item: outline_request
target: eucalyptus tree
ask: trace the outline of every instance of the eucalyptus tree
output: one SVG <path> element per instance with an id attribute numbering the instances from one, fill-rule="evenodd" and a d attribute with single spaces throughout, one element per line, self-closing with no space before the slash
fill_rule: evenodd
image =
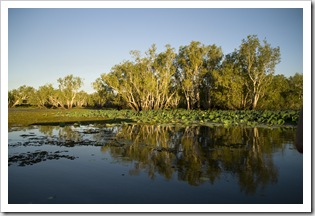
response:
<path id="1" fill-rule="evenodd" d="M 176 67 L 174 63 L 176 58 L 176 54 L 174 49 L 170 45 L 166 45 L 166 51 L 162 52 L 157 55 L 153 64 L 154 74 L 155 87 L 155 91 L 153 91 L 153 109 L 162 109 L 172 107 L 177 107 L 179 101 L 178 88 L 176 85 L 175 75 L 176 71 Z"/>
<path id="2" fill-rule="evenodd" d="M 195 108 L 195 107 L 199 109 L 201 104 L 200 101 L 200 86 L 202 81 L 202 77 L 206 74 L 206 69 L 204 66 L 204 61 L 206 57 L 207 53 L 206 46 L 202 45 L 201 43 L 196 41 L 192 41 L 189 45 L 180 47 L 177 59 L 178 68 L 177 75 L 177 79 L 184 95 L 185 99 L 186 99 L 187 109 Z"/>
<path id="3" fill-rule="evenodd" d="M 50 105 L 53 107 L 51 108 L 56 108 L 60 107 L 65 109 L 64 96 L 60 89 L 56 89 L 51 85 L 49 85 L 48 88 L 50 90 L 47 90 L 51 93 L 49 95 L 49 99 Z"/>
<path id="4" fill-rule="evenodd" d="M 74 77 L 72 74 L 67 76 L 63 78 L 60 78 L 57 80 L 59 84 L 59 89 L 63 98 L 64 102 L 64 104 L 66 104 L 68 109 L 70 109 L 72 108 L 75 101 L 75 99 L 80 88 L 82 87 L 83 83 L 82 79 L 79 77 Z"/>
<path id="5" fill-rule="evenodd" d="M 291 76 L 288 78 L 289 88 L 287 93 L 286 94 L 286 100 L 288 104 L 289 104 L 291 109 L 301 109 L 303 105 L 303 75 L 298 73 L 294 74 L 296 75 Z"/>
<path id="6" fill-rule="evenodd" d="M 19 94 L 17 89 L 12 89 L 14 90 L 10 90 L 8 93 L 8 107 L 14 107 L 20 103 Z"/>
<path id="7" fill-rule="evenodd" d="M 45 107 L 56 108 L 60 107 L 65 108 L 63 100 L 63 95 L 60 89 L 55 89 L 52 84 L 46 84 L 44 85 L 39 87 L 37 91 L 35 92 L 34 97 L 34 104 L 35 104 L 40 107 Z"/>
<path id="8" fill-rule="evenodd" d="M 86 105 L 89 107 L 102 108 L 103 106 L 106 102 L 107 101 L 103 99 L 98 92 L 92 92 L 94 93 L 89 94 L 87 98 Z"/>
<path id="9" fill-rule="evenodd" d="M 88 97 L 89 97 L 88 93 L 82 90 L 78 92 L 76 98 L 75 103 L 76 107 L 80 107 L 80 108 L 84 106 L 87 106 L 88 102 Z"/>
<path id="10" fill-rule="evenodd" d="M 214 70 L 212 74 L 213 83 L 213 87 L 211 93 L 213 99 L 216 107 L 222 109 L 242 109 L 246 108 L 248 101 L 248 91 L 245 85 L 246 79 L 239 66 L 238 57 L 237 53 L 233 51 L 233 53 L 226 55 L 223 61 L 221 66 L 218 70 Z"/>
<path id="11" fill-rule="evenodd" d="M 92 84 L 93 87 L 96 92 L 96 93 L 89 96 L 91 97 L 90 100 L 93 100 L 88 103 L 95 105 L 93 106 L 101 107 L 105 105 L 107 103 L 112 103 L 114 99 L 115 93 L 112 88 L 110 88 L 102 78 L 97 78 Z"/>
<path id="12" fill-rule="evenodd" d="M 14 89 L 8 92 L 8 103 L 9 107 L 14 107 L 21 104 L 26 103 L 30 104 L 30 103 L 33 98 L 35 92 L 35 88 L 34 88 L 30 86 L 22 85 L 24 86 L 20 86 L 18 89 Z"/>
<path id="13" fill-rule="evenodd" d="M 288 92 L 290 88 L 289 79 L 287 78 L 283 75 L 275 75 L 272 80 L 271 83 L 266 89 L 265 97 L 261 99 L 258 103 L 257 107 L 260 109 L 277 109 L 275 110 L 287 109 L 291 108 L 292 101 L 291 103 L 287 103 Z"/>
<path id="14" fill-rule="evenodd" d="M 118 94 L 121 95 L 122 98 L 127 101 L 128 106 L 134 110 L 139 111 L 141 110 L 141 105 L 139 96 L 136 91 L 134 87 L 134 85 L 141 84 L 139 83 L 140 81 L 139 76 L 135 66 L 132 62 L 126 61 L 124 61 L 124 62 L 114 66 L 108 74 L 103 74 L 101 75 L 101 79 L 104 83 L 105 88 L 110 88 Z"/>
<path id="15" fill-rule="evenodd" d="M 177 106 L 178 102 L 177 91 L 174 78 L 175 70 L 174 62 L 176 56 L 174 51 L 168 44 L 164 52 L 157 54 L 155 45 L 152 45 L 146 53 L 145 57 L 141 57 L 140 51 L 130 51 L 135 61 L 126 61 L 114 66 L 108 74 L 102 74 L 100 79 L 96 82 L 102 83 L 102 89 L 109 89 L 114 92 L 125 101 L 130 108 L 137 111 L 155 109 L 164 109 L 173 106 Z"/>
<path id="16" fill-rule="evenodd" d="M 131 79 L 132 84 L 135 91 L 135 94 L 139 102 L 139 106 L 140 110 L 146 110 L 153 109 L 154 104 L 155 100 L 156 87 L 157 83 L 155 79 L 155 74 L 154 63 L 157 56 L 156 51 L 157 47 L 153 44 L 148 50 L 145 57 L 141 57 L 140 51 L 131 51 L 132 56 L 135 60 L 134 66 L 135 79 Z"/>
<path id="17" fill-rule="evenodd" d="M 201 100 L 201 104 L 204 108 L 208 109 L 211 107 L 212 93 L 214 89 L 215 84 L 214 73 L 217 73 L 220 68 L 221 68 L 221 64 L 223 57 L 223 53 L 221 47 L 219 47 L 214 44 L 206 47 L 206 57 L 204 62 L 206 70 L 204 76 L 203 74 L 200 89 L 203 100 Z"/>
<path id="18" fill-rule="evenodd" d="M 16 89 L 9 91 L 8 94 L 8 107 L 13 107 L 13 106 L 15 102 Z"/>
<path id="19" fill-rule="evenodd" d="M 40 86 L 36 92 L 35 93 L 34 98 L 34 102 L 38 107 L 43 108 L 47 108 L 47 106 L 53 106 L 53 104 L 50 98 L 51 97 L 53 96 L 54 87 L 53 89 L 52 84 L 45 84 L 47 85 Z"/>
<path id="20" fill-rule="evenodd" d="M 280 47 L 272 48 L 270 44 L 268 44 L 265 38 L 262 46 L 256 35 L 250 35 L 245 39 L 243 39 L 238 51 L 244 73 L 248 76 L 248 81 L 246 85 L 250 93 L 251 99 L 251 109 L 255 109 L 260 98 L 264 96 L 266 91 L 266 87 L 271 83 L 275 68 L 276 64 L 280 63 Z"/>

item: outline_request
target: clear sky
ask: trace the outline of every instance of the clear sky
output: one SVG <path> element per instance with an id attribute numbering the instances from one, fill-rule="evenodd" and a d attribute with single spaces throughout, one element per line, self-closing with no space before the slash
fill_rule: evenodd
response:
<path id="1" fill-rule="evenodd" d="M 272 47 L 280 46 L 281 56 L 281 63 L 276 66 L 276 74 L 283 74 L 288 77 L 297 73 L 303 73 L 303 9 L 208 9 L 204 8 L 196 9 L 75 9 L 27 9 L 9 8 L 9 24 L 8 35 L 9 45 L 8 86 L 9 90 L 17 88 L 22 85 L 32 86 L 36 88 L 51 82 L 57 88 L 57 79 L 70 74 L 83 78 L 84 84 L 83 89 L 89 93 L 94 91 L 91 85 L 102 73 L 110 72 L 111 67 L 131 58 L 129 51 L 134 50 L 140 50 L 142 54 L 155 42 L 159 52 L 163 51 L 166 44 L 170 44 L 177 51 L 180 46 L 188 45 L 192 40 L 199 41 L 206 45 L 216 44 L 222 48 L 225 55 L 240 47 L 241 41 L 251 34 L 257 35 L 262 42 L 265 37 Z"/>

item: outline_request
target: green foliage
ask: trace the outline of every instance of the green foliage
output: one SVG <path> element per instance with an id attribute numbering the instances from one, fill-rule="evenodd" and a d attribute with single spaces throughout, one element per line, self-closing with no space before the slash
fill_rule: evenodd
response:
<path id="1" fill-rule="evenodd" d="M 60 97 L 62 101 L 61 105 L 66 104 L 68 109 L 70 109 L 73 107 L 75 100 L 80 88 L 82 87 L 83 83 L 82 78 L 78 77 L 74 77 L 72 74 L 62 78 L 60 78 L 57 80 L 59 84 L 60 96 Z"/>
<path id="2" fill-rule="evenodd" d="M 111 104 L 116 104 L 118 101 L 120 105 L 121 103 L 116 99 L 120 97 L 116 95 L 115 95 L 112 88 L 111 88 L 105 83 L 103 79 L 99 78 L 97 78 L 95 82 L 92 83 L 93 87 L 96 91 L 96 92 L 90 95 L 88 104 L 91 105 L 95 107 L 102 107 Z"/>
<path id="3" fill-rule="evenodd" d="M 246 77 L 245 85 L 248 91 L 250 106 L 251 109 L 256 109 L 258 101 L 264 96 L 266 92 L 266 88 L 270 85 L 273 75 L 275 67 L 280 61 L 280 47 L 272 48 L 270 44 L 269 45 L 265 39 L 262 46 L 256 35 L 249 35 L 246 40 L 244 38 L 240 47 L 239 51 L 237 51 L 239 58 L 240 65 Z"/>
<path id="4" fill-rule="evenodd" d="M 135 112 L 130 110 L 121 110 L 119 111 L 111 109 L 113 110 L 89 110 L 82 112 L 67 112 L 62 114 L 62 117 L 84 117 L 93 118 L 116 119 L 130 119 L 135 122 L 149 124 L 195 124 L 202 125 L 221 124 L 229 126 L 243 125 L 247 126 L 264 125 L 268 126 L 291 125 L 296 125 L 299 115 L 299 111 L 261 111 L 253 110 L 225 111 L 221 110 L 213 111 L 187 110 L 183 109 L 171 110 L 151 110 L 139 112 Z"/>
<path id="5" fill-rule="evenodd" d="M 301 74 L 296 73 L 294 76 L 289 77 L 289 81 L 288 79 L 289 84 L 289 88 L 287 92 L 283 92 L 283 93 L 285 96 L 287 105 L 291 107 L 288 108 L 295 109 L 301 109 L 303 104 L 303 75 Z"/>
<path id="6" fill-rule="evenodd" d="M 177 75 L 177 79 L 186 100 L 187 109 L 196 108 L 200 108 L 201 103 L 200 94 L 201 90 L 200 87 L 203 77 L 207 71 L 205 66 L 204 68 L 204 60 L 206 59 L 207 51 L 207 47 L 199 42 L 193 41 L 187 46 L 181 46 L 179 49 L 179 53 L 177 57 L 177 62 L 178 68 Z"/>
<path id="7" fill-rule="evenodd" d="M 112 67 L 109 73 L 103 74 L 92 83 L 96 92 L 89 94 L 79 89 L 83 86 L 82 78 L 71 75 L 58 79 L 59 88 L 55 89 L 50 83 L 36 89 L 24 85 L 8 92 L 8 107 L 27 104 L 43 108 L 65 108 L 80 107 L 115 108 L 119 109 L 130 108 L 135 111 L 161 110 L 181 108 L 196 109 L 247 110 L 251 109 L 260 110 L 280 110 L 301 109 L 303 102 L 303 74 L 296 74 L 288 78 L 282 75 L 274 75 L 275 66 L 280 62 L 280 47 L 273 48 L 265 40 L 261 43 L 256 35 L 249 35 L 234 52 L 223 56 L 222 48 L 215 45 L 205 45 L 197 41 L 192 41 L 189 45 L 179 47 L 178 54 L 170 45 L 166 45 L 164 51 L 157 53 L 157 47 L 153 44 L 142 57 L 139 51 L 131 51 L 134 61 L 124 61 Z M 191 120 L 183 116 L 184 124 Z M 231 124 L 230 120 L 225 120 L 225 124 Z M 268 122 L 276 122 L 272 119 Z M 284 122 L 278 121 L 279 125 Z"/>
<path id="8" fill-rule="evenodd" d="M 151 110 L 139 112 L 124 109 L 119 111 L 115 109 L 98 110 L 92 109 L 79 109 L 77 108 L 69 110 L 61 109 L 47 110 L 31 109 L 9 109 L 9 125 L 16 125 L 20 124 L 27 125 L 53 122 L 57 123 L 64 122 L 82 122 L 105 121 L 113 123 L 134 122 L 134 123 L 156 125 L 170 124 L 179 126 L 184 125 L 200 125 L 211 126 L 215 125 L 236 126 L 250 126 L 250 127 L 259 125 L 264 126 L 277 126 L 296 125 L 299 117 L 299 111 L 289 110 L 285 111 L 251 110 L 244 110 L 232 111 L 222 110 L 208 111 L 179 109 L 171 110 Z"/>
<path id="9" fill-rule="evenodd" d="M 156 49 L 155 45 L 153 45 L 146 53 L 146 57 L 141 57 L 139 51 L 132 51 L 131 53 L 135 60 L 134 62 L 126 61 L 113 67 L 110 73 L 106 74 L 102 74 L 100 80 L 105 88 L 110 89 L 122 98 L 127 104 L 131 108 L 136 111 L 156 109 L 163 109 L 171 107 L 176 107 L 178 103 L 177 89 L 174 83 L 174 77 L 175 69 L 173 62 L 176 56 L 173 49 L 169 46 L 166 46 L 166 51 L 156 55 Z"/>
<path id="10" fill-rule="evenodd" d="M 217 108 L 233 110 L 238 109 L 244 109 L 248 107 L 248 92 L 246 88 L 246 77 L 238 65 L 238 55 L 235 51 L 233 54 L 227 55 L 219 69 L 213 72 L 212 78 L 213 80 L 213 89 L 211 93 L 213 101 Z"/>
<path id="11" fill-rule="evenodd" d="M 295 110 L 302 109 L 303 101 L 303 75 L 298 73 L 288 78 L 282 75 L 278 75 L 274 76 L 270 85 L 267 89 L 267 92 L 265 96 L 258 104 L 258 109 L 267 109 L 278 110 L 293 109 Z"/>
<path id="12" fill-rule="evenodd" d="M 8 92 L 8 107 L 14 107 L 18 105 L 27 104 L 32 104 L 34 97 L 35 88 L 29 86 L 23 85 L 24 86 L 20 86 L 18 89 L 14 89 Z"/>
<path id="13" fill-rule="evenodd" d="M 59 104 L 58 99 L 60 96 L 60 91 L 57 90 L 53 88 L 52 84 L 47 84 L 43 86 L 40 86 L 34 95 L 34 101 L 33 99 L 34 104 L 41 108 L 44 108 L 50 106 L 54 107 L 58 107 Z"/>

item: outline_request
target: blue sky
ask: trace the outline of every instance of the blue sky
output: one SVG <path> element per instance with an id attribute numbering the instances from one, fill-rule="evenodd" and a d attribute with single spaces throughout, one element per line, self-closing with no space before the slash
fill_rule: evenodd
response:
<path id="1" fill-rule="evenodd" d="M 84 83 L 83 90 L 90 93 L 94 91 L 90 84 L 103 73 L 109 72 L 112 66 L 132 58 L 129 53 L 132 50 L 140 50 L 143 54 L 154 42 L 158 48 L 158 52 L 163 51 L 166 44 L 170 44 L 177 52 L 180 46 L 189 44 L 192 40 L 199 41 L 206 45 L 215 44 L 221 47 L 224 54 L 228 54 L 239 47 L 242 40 L 252 33 L 258 36 L 262 42 L 265 37 L 272 47 L 280 46 L 281 54 L 281 63 L 276 66 L 276 74 L 283 74 L 287 76 L 293 76 L 296 72 L 303 73 L 303 9 L 208 9 L 204 8 L 196 9 L 106 9 L 27 9 L 9 8 L 9 24 L 8 35 L 9 45 L 8 86 L 9 90 L 17 88 L 22 85 L 32 86 L 36 88 L 51 82 L 57 88 L 57 79 L 70 74 L 83 78 Z"/>

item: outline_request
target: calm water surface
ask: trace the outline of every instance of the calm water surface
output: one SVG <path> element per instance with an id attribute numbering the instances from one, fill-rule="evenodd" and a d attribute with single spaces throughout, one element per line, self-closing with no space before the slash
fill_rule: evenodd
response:
<path id="1" fill-rule="evenodd" d="M 183 127 L 175 126 L 125 125 L 105 127 L 98 125 L 79 126 L 81 127 L 67 126 L 63 127 L 55 126 L 34 126 L 26 128 L 9 128 L 9 174 L 9 204 L 147 204 L 182 204 L 186 203 L 207 204 L 234 204 L 267 203 L 278 204 L 303 203 L 303 155 L 297 152 L 294 146 L 295 128 L 278 128 L 274 129 L 233 127 L 232 128 L 196 126 Z"/>

